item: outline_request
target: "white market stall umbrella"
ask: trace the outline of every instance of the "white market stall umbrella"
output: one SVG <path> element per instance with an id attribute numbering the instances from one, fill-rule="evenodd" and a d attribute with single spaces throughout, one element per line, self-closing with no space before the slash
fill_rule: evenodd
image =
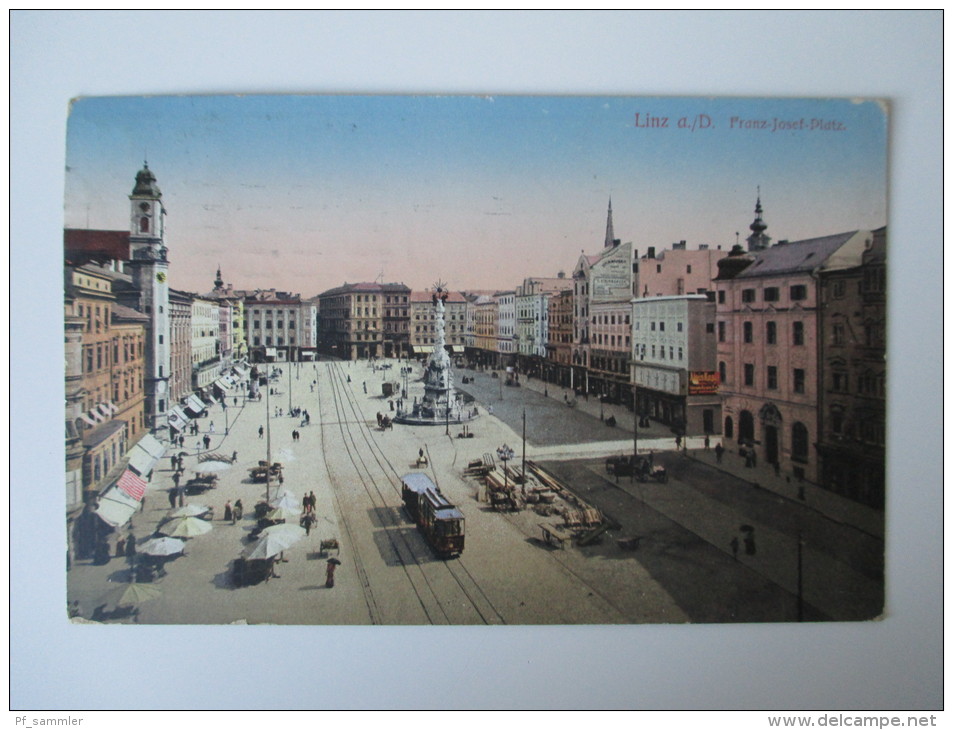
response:
<path id="1" fill-rule="evenodd" d="M 283 492 L 274 498 L 270 504 L 273 509 L 286 508 L 293 510 L 300 510 L 300 504 L 292 492 Z"/>
<path id="2" fill-rule="evenodd" d="M 299 526 L 285 524 L 270 527 L 263 531 L 257 543 L 253 546 L 246 549 L 245 554 L 247 560 L 269 559 L 289 548 L 305 536 L 305 530 Z"/>
<path id="3" fill-rule="evenodd" d="M 148 540 L 139 547 L 138 551 L 147 555 L 164 557 L 178 554 L 183 552 L 185 547 L 185 541 L 171 537 L 159 537 Z"/>
<path id="4" fill-rule="evenodd" d="M 193 517 L 181 517 L 172 520 L 161 528 L 160 532 L 171 537 L 181 537 L 188 538 L 204 534 L 212 530 L 212 525 L 207 521 Z"/>
<path id="5" fill-rule="evenodd" d="M 300 510 L 287 507 L 277 507 L 266 515 L 267 518 L 271 520 L 293 520 L 300 515 Z"/>
<path id="6" fill-rule="evenodd" d="M 197 516 L 207 513 L 212 508 L 211 507 L 192 504 L 186 504 L 171 511 L 170 511 L 168 516 L 171 518 Z"/>

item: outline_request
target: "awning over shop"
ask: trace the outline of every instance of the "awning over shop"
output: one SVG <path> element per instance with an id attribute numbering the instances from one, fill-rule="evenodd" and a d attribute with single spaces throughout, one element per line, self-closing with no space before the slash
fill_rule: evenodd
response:
<path id="1" fill-rule="evenodd" d="M 151 472 L 156 462 L 165 452 L 167 447 L 150 434 L 146 434 L 138 443 L 134 445 L 129 454 L 128 465 L 134 469 L 139 475 L 146 476 Z"/>
<path id="2" fill-rule="evenodd" d="M 266 357 L 275 357 L 277 356 L 277 352 L 276 348 L 266 348 L 265 355 L 266 353 Z"/>
<path id="3" fill-rule="evenodd" d="M 462 353 L 463 353 L 464 349 L 463 346 L 453 345 L 454 346 L 450 346 L 450 351 L 455 354 Z"/>
<path id="4" fill-rule="evenodd" d="M 206 409 L 205 403 L 194 393 L 188 396 L 184 407 L 195 415 L 198 415 Z"/>
<path id="5" fill-rule="evenodd" d="M 232 387 L 232 383 L 224 377 L 222 377 L 215 381 L 213 384 L 224 392 Z"/>
<path id="6" fill-rule="evenodd" d="M 108 524 L 114 527 L 120 527 L 126 524 L 138 509 L 140 505 L 139 501 L 123 491 L 116 484 L 99 496 L 99 504 L 95 513 Z"/>
<path id="7" fill-rule="evenodd" d="M 433 346 L 416 346 L 413 348 L 415 354 L 431 354 L 433 351 Z"/>
<path id="8" fill-rule="evenodd" d="M 180 406 L 174 406 L 169 412 L 167 417 L 169 426 L 179 431 L 183 431 L 190 421 L 190 418 Z"/>

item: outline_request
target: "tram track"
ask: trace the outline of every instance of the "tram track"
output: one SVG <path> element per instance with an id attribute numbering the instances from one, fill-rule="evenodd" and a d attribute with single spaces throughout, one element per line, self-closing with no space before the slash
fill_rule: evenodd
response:
<path id="1" fill-rule="evenodd" d="M 484 624 L 507 623 L 461 559 L 450 561 L 434 561 L 431 553 L 406 534 L 407 525 L 402 518 L 400 509 L 392 506 L 395 501 L 401 503 L 400 474 L 370 432 L 370 426 L 361 412 L 338 364 L 327 364 L 327 373 L 333 401 L 334 419 L 328 423 L 337 425 L 349 460 L 368 500 L 379 518 L 384 538 L 396 561 L 401 567 L 421 610 L 430 624 L 473 623 L 472 618 Z M 470 620 L 462 620 L 451 613 L 459 613 L 461 601 L 450 598 L 440 576 L 442 569 L 450 577 L 470 610 Z M 339 512 L 349 534 L 354 530 L 338 499 Z M 322 447 L 327 455 L 327 445 L 322 438 Z M 336 482 L 328 466 L 332 484 Z"/>

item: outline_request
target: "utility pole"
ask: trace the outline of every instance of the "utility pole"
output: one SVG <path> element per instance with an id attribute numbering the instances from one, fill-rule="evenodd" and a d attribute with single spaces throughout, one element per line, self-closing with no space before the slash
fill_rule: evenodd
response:
<path id="1" fill-rule="evenodd" d="M 523 483 L 522 484 L 522 491 L 524 498 L 526 493 L 526 419 L 525 406 L 522 413 L 522 463 L 521 470 Z"/>
<path id="2" fill-rule="evenodd" d="M 803 543 L 801 530 L 797 534 L 798 543 L 797 550 L 797 618 L 798 622 L 803 622 L 804 618 L 803 603 Z"/>
<path id="3" fill-rule="evenodd" d="M 266 468 L 266 502 L 270 502 L 270 486 L 271 464 L 271 451 L 270 428 L 270 384 L 271 380 L 266 367 L 266 459 L 267 463 Z"/>
<path id="4" fill-rule="evenodd" d="M 636 386 L 633 382 L 632 390 L 633 398 L 633 461 L 632 466 L 631 481 L 635 482 L 635 471 L 637 467 L 638 451 L 638 434 L 639 416 L 637 406 L 637 393 Z"/>

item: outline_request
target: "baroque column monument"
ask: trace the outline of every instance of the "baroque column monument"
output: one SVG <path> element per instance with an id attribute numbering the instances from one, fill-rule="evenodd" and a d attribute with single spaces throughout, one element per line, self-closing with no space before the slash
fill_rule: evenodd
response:
<path id="1" fill-rule="evenodd" d="M 445 347 L 445 308 L 444 303 L 449 296 L 444 284 L 437 282 L 432 298 L 435 309 L 435 334 L 433 350 L 428 359 L 424 375 L 424 395 L 420 402 L 414 404 L 412 410 L 402 410 L 394 420 L 398 423 L 418 425 L 431 425 L 456 424 L 466 422 L 474 418 L 475 409 L 462 408 L 461 397 L 454 391 L 452 364 Z"/>

